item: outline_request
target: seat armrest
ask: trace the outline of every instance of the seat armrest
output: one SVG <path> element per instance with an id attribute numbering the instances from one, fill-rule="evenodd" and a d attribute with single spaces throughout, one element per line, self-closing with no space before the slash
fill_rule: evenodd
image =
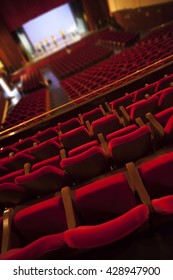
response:
<path id="1" fill-rule="evenodd" d="M 11 225 L 13 220 L 14 214 L 14 209 L 12 208 L 7 208 L 9 209 L 5 209 L 3 213 L 3 227 L 2 240 L 1 253 L 4 253 L 10 249 L 11 237 Z"/>
<path id="2" fill-rule="evenodd" d="M 135 120 L 135 121 L 139 127 L 141 127 L 145 125 L 143 121 L 140 117 L 137 117 Z"/>
<path id="3" fill-rule="evenodd" d="M 25 163 L 24 166 L 24 174 L 26 175 L 30 173 L 31 171 L 31 165 L 28 161 L 28 163 Z"/>
<path id="4" fill-rule="evenodd" d="M 85 123 L 91 137 L 95 136 L 94 135 L 91 128 L 90 122 L 87 120 Z"/>
<path id="5" fill-rule="evenodd" d="M 61 160 L 67 158 L 66 151 L 65 149 L 61 149 L 60 152 L 60 154 Z"/>
<path id="6" fill-rule="evenodd" d="M 83 124 L 84 126 L 83 117 L 82 119 L 82 114 L 80 112 L 78 115 L 79 120 L 82 126 Z"/>
<path id="7" fill-rule="evenodd" d="M 137 169 L 136 168 L 133 162 L 131 162 L 126 164 L 126 168 L 129 180 L 131 187 L 135 189 L 137 192 L 142 202 L 148 206 L 151 211 L 152 211 L 152 205 L 151 200 L 147 192 L 140 176 Z"/>
<path id="8" fill-rule="evenodd" d="M 99 107 L 101 110 L 104 116 L 106 116 L 106 113 L 102 105 L 100 103 Z"/>
<path id="9" fill-rule="evenodd" d="M 153 132 L 157 134 L 162 138 L 163 138 L 165 134 L 164 129 L 162 126 L 151 113 L 147 113 L 146 116 L 147 119 L 149 120 L 150 126 Z"/>
<path id="10" fill-rule="evenodd" d="M 61 189 L 61 194 L 64 206 L 65 213 L 67 222 L 67 225 L 69 229 L 76 228 L 77 224 L 75 216 L 75 212 L 74 210 L 72 197 L 71 190 L 68 186 L 65 187 Z"/>
<path id="11" fill-rule="evenodd" d="M 101 133 L 99 133 L 98 136 L 98 138 L 100 142 L 101 146 L 105 153 L 108 158 L 110 158 L 110 154 L 107 142 L 104 138 L 103 134 Z"/>
<path id="12" fill-rule="evenodd" d="M 108 102 L 106 102 L 104 103 L 109 113 L 112 113 L 112 110 Z"/>
<path id="13" fill-rule="evenodd" d="M 125 124 L 125 125 L 129 125 L 130 123 L 130 116 L 129 115 L 123 106 L 120 106 L 119 108 L 122 113 L 122 116 L 124 120 Z"/>

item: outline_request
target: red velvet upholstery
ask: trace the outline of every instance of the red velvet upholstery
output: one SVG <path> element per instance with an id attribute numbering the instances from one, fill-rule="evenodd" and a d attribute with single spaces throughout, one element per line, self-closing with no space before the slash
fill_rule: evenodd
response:
<path id="1" fill-rule="evenodd" d="M 37 260 L 41 258 L 48 253 L 58 250 L 67 246 L 64 240 L 64 233 L 58 233 L 56 234 L 48 235 L 40 238 L 34 241 L 28 245 L 22 248 L 20 248 L 12 249 L 6 252 L 7 253 L 0 254 L 0 260 Z"/>
<path id="2" fill-rule="evenodd" d="M 70 231 L 65 232 L 65 239 L 69 247 L 76 248 L 91 248 L 103 246 L 117 241 L 132 233 L 134 231 L 140 227 L 148 220 L 149 216 L 149 211 L 146 205 L 139 205 L 125 213 L 118 217 L 105 223 L 93 226 L 80 226 L 74 229 L 68 230 Z"/>
<path id="3" fill-rule="evenodd" d="M 83 126 L 80 127 L 75 129 L 74 129 L 59 136 L 60 140 L 64 146 L 67 150 L 70 150 L 86 143 L 91 141 L 92 140 L 90 135 L 87 129 Z"/>
<path id="4" fill-rule="evenodd" d="M 52 127 L 53 128 L 49 128 L 41 132 L 38 132 L 35 136 L 38 141 L 43 142 L 50 139 L 58 136 L 58 131 L 57 129 Z"/>
<path id="5" fill-rule="evenodd" d="M 150 95 L 154 94 L 155 90 L 155 83 L 153 83 L 151 84 L 146 86 L 140 89 L 135 91 L 132 95 L 133 95 L 133 102 L 140 101 L 138 100 L 145 99 L 145 95 L 148 94 Z"/>
<path id="6" fill-rule="evenodd" d="M 82 153 L 95 146 L 99 146 L 99 142 L 96 140 L 94 140 L 90 142 L 82 145 L 69 151 L 68 154 L 69 157 L 75 156 L 80 154 L 81 153 Z"/>
<path id="7" fill-rule="evenodd" d="M 158 108 L 158 97 L 155 95 L 153 95 L 153 96 L 146 100 L 141 100 L 137 102 L 126 108 L 129 113 L 129 108 L 130 110 L 130 118 L 133 122 L 135 119 L 135 118 L 139 117 L 145 122 L 147 122 L 147 118 L 146 120 L 145 115 L 149 112 L 153 114 L 155 114 L 157 112 Z"/>
<path id="8" fill-rule="evenodd" d="M 100 108 L 96 108 L 94 109 L 83 114 L 82 113 L 82 118 L 84 122 L 88 120 L 91 124 L 92 122 L 93 121 L 102 117 L 103 117 L 103 113 L 101 109 Z"/>
<path id="9" fill-rule="evenodd" d="M 60 190 L 61 187 L 67 185 L 69 182 L 67 176 L 65 176 L 64 171 L 60 169 L 53 166 L 48 165 L 41 168 L 26 175 L 16 177 L 15 182 L 17 184 L 23 187 L 31 192 L 36 194 L 38 195 L 42 195 Z"/>
<path id="10" fill-rule="evenodd" d="M 152 201 L 152 205 L 155 211 L 160 214 L 164 215 L 168 215 L 173 214 L 173 195 L 167 195 L 169 196 L 160 197 L 162 198 L 153 199 Z"/>
<path id="11" fill-rule="evenodd" d="M 7 146 L 0 149 L 0 159 L 7 157 L 8 157 L 11 152 L 17 153 L 19 150 L 13 146 Z"/>
<path id="12" fill-rule="evenodd" d="M 16 177 L 19 176 L 24 175 L 24 169 L 22 169 L 12 172 L 8 173 L 10 174 L 5 175 L 0 178 L 0 184 L 8 182 L 11 183 L 9 182 L 13 183 Z"/>
<path id="13" fill-rule="evenodd" d="M 115 164 L 115 165 L 120 166 L 131 161 L 134 161 L 146 155 L 150 152 L 152 151 L 152 147 L 151 134 L 150 130 L 148 126 L 144 126 L 126 135 L 112 139 L 109 143 L 108 145 L 110 152 L 110 153 Z"/>
<path id="14" fill-rule="evenodd" d="M 166 109 L 170 107 L 171 106 L 173 106 L 173 87 L 171 87 L 166 89 L 165 89 L 160 96 L 158 101 L 159 111 L 165 110 Z"/>
<path id="15" fill-rule="evenodd" d="M 33 146 L 33 143 L 37 143 L 39 142 L 35 139 L 37 138 L 32 137 L 28 137 L 15 143 L 13 146 L 14 147 L 21 151 L 29 148 Z"/>
<path id="16" fill-rule="evenodd" d="M 166 109 L 156 114 L 155 113 L 155 117 L 158 121 L 163 127 L 165 126 L 169 119 L 173 114 L 173 106 L 171 107 Z"/>
<path id="17" fill-rule="evenodd" d="M 80 154 L 69 158 L 64 159 L 61 161 L 61 165 L 64 170 L 72 177 L 74 181 L 79 182 L 83 181 L 88 180 L 94 177 L 102 174 L 110 170 L 110 167 L 106 156 L 103 151 L 100 147 L 95 146 Z"/>
<path id="18" fill-rule="evenodd" d="M 121 128 L 122 128 L 122 126 L 119 121 L 119 118 L 114 114 L 110 115 L 108 115 L 92 122 L 91 126 L 92 132 L 96 135 L 100 133 L 102 133 L 104 137 L 112 132 L 113 132 Z"/>
<path id="19" fill-rule="evenodd" d="M 170 75 L 165 77 L 161 79 L 156 83 L 155 92 L 157 92 L 167 87 L 169 87 L 171 82 L 173 82 L 173 74 Z"/>
<path id="20" fill-rule="evenodd" d="M 54 166 L 58 168 L 61 168 L 60 164 L 61 158 L 59 155 L 57 155 L 39 162 L 34 164 L 32 167 L 32 171 L 35 171 L 42 167 L 49 165 Z"/>
<path id="21" fill-rule="evenodd" d="M 126 95 L 115 100 L 110 103 L 112 111 L 113 110 L 115 109 L 120 116 L 122 114 L 120 110 L 119 109 L 120 106 L 126 107 L 133 103 L 133 98 L 131 94 L 127 94 L 129 95 Z"/>
<path id="22" fill-rule="evenodd" d="M 59 123 L 58 125 L 58 129 L 63 133 L 65 133 L 71 130 L 81 126 L 81 124 L 78 118 L 71 118 L 71 119 L 62 123 Z"/>
<path id="23" fill-rule="evenodd" d="M 164 129 L 165 133 L 165 144 L 173 144 L 173 114 L 168 121 Z"/>
<path id="24" fill-rule="evenodd" d="M 60 154 L 60 149 L 63 147 L 56 141 L 51 139 L 42 143 L 35 147 L 28 149 L 29 153 L 35 157 L 37 161 L 41 161 Z"/>
<path id="25" fill-rule="evenodd" d="M 127 134 L 137 130 L 139 127 L 137 125 L 133 124 L 131 125 L 130 125 L 121 129 L 119 129 L 119 130 L 109 134 L 109 135 L 106 136 L 106 139 L 108 143 L 111 139 L 122 136 L 127 135 Z"/>
<path id="26" fill-rule="evenodd" d="M 9 171 L 15 171 L 23 168 L 25 163 L 29 162 L 30 163 L 32 164 L 33 163 L 36 161 L 34 157 L 34 156 L 28 154 L 23 152 L 19 152 L 11 158 L 9 158 L 5 160 L 3 160 L 3 166 L 7 168 L 8 168 Z"/>
<path id="27" fill-rule="evenodd" d="M 172 173 L 173 167 L 173 152 L 169 152 L 171 153 L 166 154 L 148 162 L 144 163 L 138 170 L 147 191 L 151 198 L 152 199 L 157 198 L 168 195 L 173 194 L 173 171 Z"/>
<path id="28" fill-rule="evenodd" d="M 28 207 L 18 212 L 17 213 L 14 218 L 14 223 L 13 221 L 14 226 L 18 231 L 25 241 L 26 239 L 26 243 L 31 242 L 43 236 L 60 232 L 62 232 L 67 229 L 66 217 L 62 200 L 61 196 L 56 196 L 56 197 L 45 200 L 41 202 Z"/>
<path id="29" fill-rule="evenodd" d="M 0 185 L 0 205 L 4 207 L 10 207 L 14 205 L 16 205 L 27 199 L 29 196 L 25 189 L 13 183 L 3 183 L 1 184 Z"/>

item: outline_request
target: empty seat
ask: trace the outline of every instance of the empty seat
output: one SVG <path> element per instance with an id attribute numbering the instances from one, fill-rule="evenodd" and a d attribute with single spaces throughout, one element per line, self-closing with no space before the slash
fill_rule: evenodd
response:
<path id="1" fill-rule="evenodd" d="M 157 92 L 165 88 L 170 86 L 170 85 L 173 81 L 173 74 L 172 74 L 168 76 L 165 76 L 165 77 L 161 79 L 156 83 L 155 92 Z"/>
<path id="2" fill-rule="evenodd" d="M 38 170 L 40 168 L 48 165 L 58 167 L 56 168 L 61 168 L 60 164 L 61 158 L 59 155 L 58 156 L 54 156 L 39 162 L 34 164 L 31 169 L 32 169 L 32 171 Z"/>
<path id="3" fill-rule="evenodd" d="M 128 94 L 115 100 L 110 103 L 111 109 L 116 111 L 121 117 L 122 113 L 119 108 L 121 106 L 126 107 L 133 103 L 133 98 L 131 94 Z"/>
<path id="4" fill-rule="evenodd" d="M 8 146 L 0 148 L 0 159 L 2 159 L 6 157 L 8 157 L 11 152 L 15 153 L 19 152 L 19 149 L 15 148 L 17 147 L 11 146 Z"/>
<path id="5" fill-rule="evenodd" d="M 56 197 L 49 199 L 28 207 L 24 209 L 17 212 L 13 219 L 12 228 L 12 232 L 17 231 L 19 240 L 15 248 L 8 251 L 0 256 L 1 259 L 35 259 L 42 258 L 46 253 L 50 253 L 51 251 L 55 251 L 66 246 L 63 238 L 64 232 L 67 228 L 66 218 L 61 196 L 56 196 Z"/>
<path id="6" fill-rule="evenodd" d="M 58 130 L 56 128 L 52 127 L 52 128 L 45 129 L 44 131 L 40 132 L 38 132 L 35 136 L 35 137 L 38 141 L 43 142 L 52 138 L 57 137 L 58 137 Z"/>
<path id="7" fill-rule="evenodd" d="M 91 126 L 91 130 L 96 136 L 100 133 L 102 133 L 104 137 L 105 137 L 112 132 L 113 132 L 121 128 L 122 128 L 122 124 L 121 124 L 119 119 L 116 114 L 111 114 L 113 115 L 108 115 L 92 122 Z"/>
<path id="8" fill-rule="evenodd" d="M 28 149 L 28 152 L 33 156 L 34 156 L 37 161 L 41 161 L 49 158 L 60 154 L 60 149 L 61 151 L 62 147 L 57 141 L 51 139 L 42 143 L 35 147 Z"/>
<path id="9" fill-rule="evenodd" d="M 69 182 L 68 176 L 65 175 L 63 170 L 60 169 L 53 166 L 44 166 L 35 171 L 32 172 L 28 174 L 19 176 L 15 178 L 15 183 L 20 186 L 21 186 L 32 193 L 38 195 L 42 195 L 58 191 L 59 190 L 64 186 L 70 183 Z"/>
<path id="10" fill-rule="evenodd" d="M 19 186 L 14 183 L 11 183 L 7 182 L 5 183 L 0 183 L 0 206 L 3 207 L 10 207 L 18 204 L 24 201 L 30 197 L 31 198 L 25 189 Z"/>
<path id="11" fill-rule="evenodd" d="M 126 178 L 123 173 L 119 173 L 87 185 L 87 186 L 77 189 L 73 195 L 73 201 L 74 209 L 77 209 L 78 224 L 80 225 L 76 228 L 72 229 L 65 233 L 66 241 L 70 248 L 92 248 L 101 246 L 112 243 L 123 238 L 139 228 L 148 220 L 149 215 L 149 211 L 147 206 L 143 204 L 138 205 L 133 192 L 129 186 Z"/>
<path id="12" fill-rule="evenodd" d="M 135 124 L 131 124 L 133 125 L 130 125 L 121 129 L 118 129 L 120 130 L 114 132 L 107 135 L 106 138 L 106 139 L 108 143 L 111 139 L 122 136 L 127 135 L 127 134 L 132 132 L 138 129 L 139 127 Z"/>
<path id="13" fill-rule="evenodd" d="M 132 93 L 133 98 L 133 102 L 136 102 L 142 99 L 145 99 L 145 95 L 147 94 L 151 95 L 154 94 L 155 90 L 155 83 L 148 85 Z"/>
<path id="14" fill-rule="evenodd" d="M 82 145 L 69 151 L 68 153 L 68 157 L 76 156 L 77 155 L 88 150 L 89 149 L 96 146 L 99 146 L 99 142 L 96 140 L 94 140 L 90 142 Z"/>
<path id="15" fill-rule="evenodd" d="M 24 164 L 28 162 L 32 164 L 36 162 L 35 157 L 31 155 L 30 155 L 27 153 L 22 152 L 18 152 L 17 154 L 12 157 L 5 160 L 3 160 L 3 166 L 7 168 L 8 168 L 8 170 L 12 172 L 13 171 L 14 171 L 18 170 L 23 169 L 24 165 Z"/>
<path id="16" fill-rule="evenodd" d="M 100 147 L 96 146 L 91 148 L 86 151 L 79 154 L 75 156 L 68 158 L 62 160 L 61 163 L 62 168 L 72 177 L 75 182 L 80 182 L 88 180 L 94 177 L 102 174 L 110 170 L 110 166 L 107 158 L 104 152 Z"/>
<path id="17" fill-rule="evenodd" d="M 123 136 L 114 138 L 109 142 L 108 147 L 112 158 L 114 163 L 116 166 L 120 166 L 130 161 L 135 161 L 146 155 L 151 152 L 153 147 L 152 144 L 150 128 L 148 126 L 144 126 L 136 130 Z"/>
<path id="18" fill-rule="evenodd" d="M 27 137 L 27 138 L 19 140 L 20 141 L 16 142 L 13 146 L 14 147 L 21 151 L 29 148 L 33 146 L 34 143 L 38 143 L 39 142 L 35 139 L 37 138 L 31 137 Z"/>
<path id="19" fill-rule="evenodd" d="M 164 127 L 166 124 L 168 120 L 173 114 L 173 106 L 171 107 L 166 109 L 154 115 L 154 116 L 159 123 Z"/>
<path id="20" fill-rule="evenodd" d="M 102 117 L 105 115 L 105 111 L 104 113 L 103 108 L 99 108 L 101 107 L 97 108 L 96 108 L 88 112 L 81 114 L 79 114 L 79 117 L 82 123 L 86 123 L 84 122 L 89 121 L 91 124 L 92 122 L 93 121 Z"/>
<path id="21" fill-rule="evenodd" d="M 168 88 L 162 91 L 161 95 L 159 97 L 158 103 L 158 107 L 159 111 L 165 110 L 166 109 L 172 106 L 173 106 L 173 87 L 169 87 L 171 88 Z"/>
<path id="22" fill-rule="evenodd" d="M 81 126 L 81 127 L 74 129 L 61 135 L 60 136 L 59 138 L 61 143 L 63 144 L 64 148 L 68 150 L 68 151 L 81 145 L 91 141 L 92 139 L 87 129 L 83 126 Z"/>
<path id="23" fill-rule="evenodd" d="M 144 123 L 148 121 L 147 120 L 146 117 L 145 117 L 148 112 L 150 112 L 153 114 L 155 114 L 157 112 L 158 108 L 158 96 L 154 95 L 153 96 L 146 100 L 141 100 L 127 107 L 126 107 L 125 111 L 126 111 L 125 113 L 122 107 L 121 108 L 123 113 L 123 117 L 125 121 L 126 124 L 129 124 L 130 122 L 134 122 L 137 117 L 140 117 L 143 121 Z"/>
<path id="24" fill-rule="evenodd" d="M 138 169 L 138 171 L 140 175 L 144 185 L 151 199 L 159 198 L 165 196 L 172 194 L 173 194 L 173 183 L 172 185 L 173 179 L 173 175 L 172 171 L 173 167 L 173 152 L 164 155 L 143 164 Z"/>
<path id="25" fill-rule="evenodd" d="M 81 124 L 78 118 L 71 118 L 71 119 L 64 122 L 58 123 L 58 129 L 63 133 L 65 133 L 71 130 L 81 126 Z"/>

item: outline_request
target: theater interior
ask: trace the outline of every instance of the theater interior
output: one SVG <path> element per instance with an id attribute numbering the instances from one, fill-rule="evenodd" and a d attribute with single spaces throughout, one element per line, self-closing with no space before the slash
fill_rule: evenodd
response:
<path id="1" fill-rule="evenodd" d="M 96 0 L 37 0 L 33 1 L 21 0 L 1 0 L 0 19 L 0 232 L 1 260 L 163 260 L 173 260 L 173 25 L 173 0 Z"/>

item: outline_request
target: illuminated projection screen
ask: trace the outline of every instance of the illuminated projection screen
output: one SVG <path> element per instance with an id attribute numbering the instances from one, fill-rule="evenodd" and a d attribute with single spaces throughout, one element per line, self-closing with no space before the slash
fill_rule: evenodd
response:
<path id="1" fill-rule="evenodd" d="M 76 25 L 75 20 L 71 11 L 69 4 L 65 4 L 42 15 L 30 21 L 23 25 L 24 31 L 25 31 L 33 46 L 34 47 L 42 42 L 46 42 L 47 39 L 50 43 L 52 39 L 53 35 L 56 39 L 61 38 L 61 31 L 65 34 L 77 30 L 77 26 Z"/>

